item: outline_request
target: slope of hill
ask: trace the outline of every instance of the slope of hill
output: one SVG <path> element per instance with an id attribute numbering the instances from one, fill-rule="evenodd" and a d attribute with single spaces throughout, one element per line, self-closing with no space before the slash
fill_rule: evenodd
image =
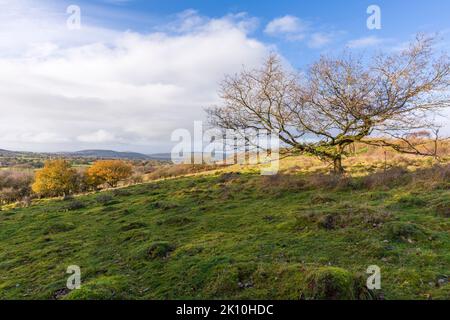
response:
<path id="1" fill-rule="evenodd" d="M 449 299 L 450 243 L 450 167 L 446 165 L 410 172 L 396 168 L 364 177 L 340 179 L 328 175 L 299 173 L 264 177 L 250 173 L 222 173 L 165 180 L 66 200 L 43 200 L 27 208 L 18 208 L 0 212 L 0 298 L 37 299 L 149 299 L 232 298 L 275 299 L 324 298 L 345 299 L 368 298 L 403 299 Z M 375 264 L 381 268 L 381 290 L 370 292 L 364 287 L 367 267 Z M 65 286 L 68 275 L 66 271 L 69 265 L 80 265 L 82 288 L 70 292 Z"/>
<path id="2" fill-rule="evenodd" d="M 150 159 L 147 155 L 139 153 L 133 152 L 121 152 L 110 150 L 81 150 L 81 151 L 61 153 L 60 154 L 67 157 L 78 157 L 97 158 L 120 159 L 126 159 L 141 160 Z"/>
<path id="3" fill-rule="evenodd" d="M 2 149 L 0 149 L 0 157 L 18 157 L 29 156 L 34 154 L 33 152 L 17 151 L 13 151 Z"/>

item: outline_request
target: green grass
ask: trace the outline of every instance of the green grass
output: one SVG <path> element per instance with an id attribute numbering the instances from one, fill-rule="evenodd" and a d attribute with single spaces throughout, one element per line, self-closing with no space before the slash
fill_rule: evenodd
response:
<path id="1" fill-rule="evenodd" d="M 365 272 L 369 264 L 381 267 L 382 289 L 372 295 L 389 299 L 450 299 L 449 284 L 437 283 L 450 274 L 450 218 L 443 214 L 450 199 L 450 192 L 446 187 L 422 190 L 405 185 L 370 190 L 353 185 L 342 189 L 291 187 L 270 184 L 255 173 L 227 176 L 211 175 L 183 178 L 133 186 L 115 193 L 109 191 L 110 198 L 96 194 L 78 197 L 73 200 L 44 200 L 28 208 L 12 209 L 0 212 L 0 299 L 51 299 L 60 292 L 59 299 L 305 299 L 331 297 L 324 291 L 346 285 L 335 298 L 362 298 L 353 287 L 356 279 L 367 279 Z M 82 289 L 64 292 L 67 277 L 66 270 L 69 265 L 80 265 L 82 274 Z M 321 279 L 337 279 L 330 285 L 313 282 Z"/>

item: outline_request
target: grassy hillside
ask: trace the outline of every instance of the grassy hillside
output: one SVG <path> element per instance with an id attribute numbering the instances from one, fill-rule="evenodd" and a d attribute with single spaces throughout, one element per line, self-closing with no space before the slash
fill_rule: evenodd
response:
<path id="1" fill-rule="evenodd" d="M 159 181 L 65 200 L 43 200 L 27 208 L 16 208 L 0 212 L 0 299 L 39 299 L 131 299 L 252 298 L 298 299 L 323 298 L 450 299 L 450 286 L 447 281 L 450 271 L 450 169 L 448 165 L 419 169 L 413 172 L 397 168 L 367 176 L 341 179 L 319 173 L 306 173 L 294 168 L 274 177 L 262 177 L 250 171 L 238 173 L 224 172 Z M 367 266 L 376 264 L 382 269 L 382 290 L 371 292 L 364 288 Z M 68 276 L 65 272 L 68 265 L 80 265 L 82 273 L 82 288 L 71 292 L 64 288 Z"/>

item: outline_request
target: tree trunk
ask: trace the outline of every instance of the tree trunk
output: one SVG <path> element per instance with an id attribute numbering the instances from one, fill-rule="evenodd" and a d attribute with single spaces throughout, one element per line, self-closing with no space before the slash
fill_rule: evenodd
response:
<path id="1" fill-rule="evenodd" d="M 335 157 L 333 161 L 334 165 L 334 173 L 339 175 L 344 173 L 344 169 L 342 165 L 342 158 L 339 154 L 339 156 Z"/>

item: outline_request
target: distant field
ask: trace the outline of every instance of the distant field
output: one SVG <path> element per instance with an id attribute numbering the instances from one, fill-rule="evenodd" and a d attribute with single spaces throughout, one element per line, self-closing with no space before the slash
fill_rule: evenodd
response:
<path id="1" fill-rule="evenodd" d="M 236 171 L 236 167 L 213 174 L 192 176 L 147 183 L 126 188 L 63 200 L 42 200 L 27 208 L 17 208 L 0 212 L 0 299 L 39 299 L 223 299 L 314 299 L 325 298 L 348 299 L 364 298 L 395 299 L 450 299 L 450 286 L 447 281 L 450 271 L 450 166 L 446 165 L 432 167 L 424 162 L 408 165 L 415 172 L 394 168 L 362 177 L 338 179 L 320 173 L 320 164 L 311 159 L 311 168 L 319 165 L 317 173 L 309 173 L 292 159 L 282 162 L 283 174 L 272 177 L 260 177 L 257 172 L 241 169 L 239 174 L 225 171 Z M 381 289 L 370 293 L 364 287 L 368 265 L 379 265 L 382 275 Z M 65 288 L 68 265 L 80 265 L 82 273 L 82 288 L 70 292 Z M 321 281 L 327 281 L 329 274 L 334 282 L 334 292 L 321 292 Z M 357 177 L 358 165 L 355 159 L 351 167 Z M 382 160 L 372 170 L 383 168 Z"/>

